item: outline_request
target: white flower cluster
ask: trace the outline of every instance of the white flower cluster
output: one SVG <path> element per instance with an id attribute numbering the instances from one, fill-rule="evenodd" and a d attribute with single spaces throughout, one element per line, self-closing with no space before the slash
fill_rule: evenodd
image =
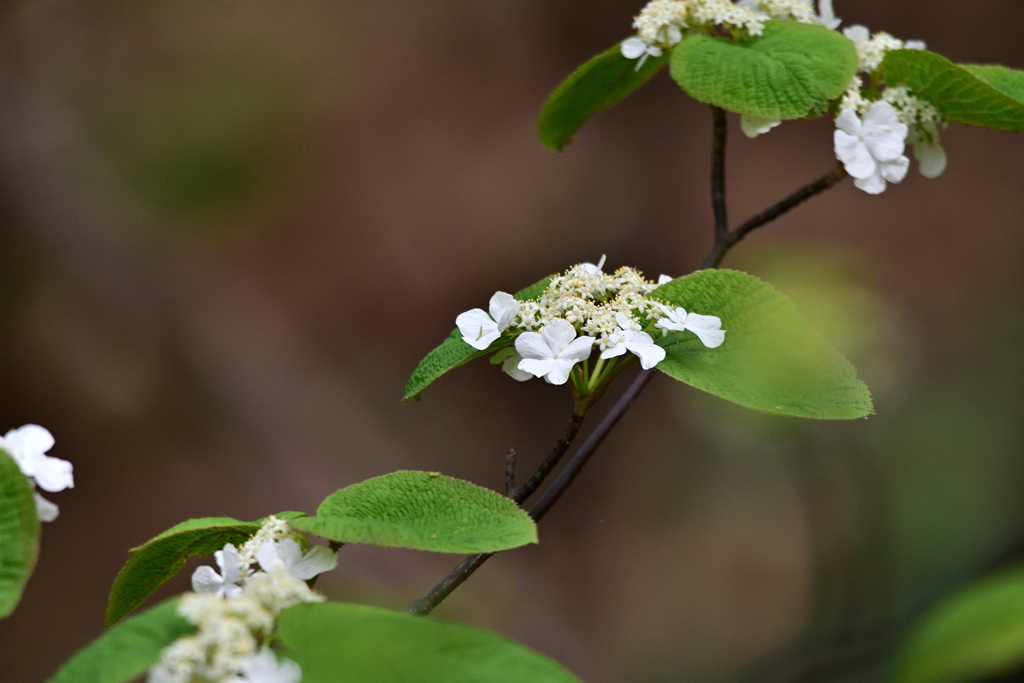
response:
<path id="1" fill-rule="evenodd" d="M 670 309 L 649 296 L 657 287 L 672 279 L 662 275 L 657 283 L 647 280 L 636 270 L 624 266 L 611 275 L 602 271 L 605 259 L 596 264 L 584 263 L 571 268 L 563 275 L 553 277 L 544 291 L 534 299 L 520 302 L 504 292 L 496 292 L 490 302 L 490 314 L 478 308 L 461 314 L 455 320 L 464 341 L 477 350 L 484 350 L 505 333 L 515 337 L 514 349 L 503 349 L 495 360 L 503 363 L 503 371 L 519 381 L 540 377 L 553 384 L 565 384 L 575 364 L 588 360 L 595 345 L 600 351 L 601 362 L 630 352 L 639 357 L 643 369 L 649 369 L 665 358 L 665 350 L 656 344 L 649 332 L 661 329 L 664 336 L 670 331 L 691 330 L 711 349 L 721 345 L 725 335 L 718 317 L 689 314 L 682 308 Z"/>
<path id="2" fill-rule="evenodd" d="M 863 89 L 863 78 L 858 74 L 850 83 L 840 102 L 840 111 L 836 120 L 835 153 L 859 188 L 870 194 L 879 194 L 885 190 L 888 182 L 897 183 L 904 179 L 909 168 L 909 160 L 904 153 L 907 141 L 912 144 L 921 174 L 928 178 L 936 178 L 946 169 L 946 153 L 939 143 L 939 131 L 942 120 L 938 110 L 931 104 L 917 98 L 904 86 L 888 87 L 878 96 L 866 96 Z M 926 49 L 923 41 L 903 41 L 884 32 L 872 34 L 865 26 L 852 25 L 842 31 L 857 47 L 859 72 L 871 75 L 873 82 L 878 80 L 877 71 L 888 52 L 901 49 Z"/>
<path id="3" fill-rule="evenodd" d="M 148 683 L 299 683 L 302 676 L 298 665 L 291 661 L 278 659 L 265 645 L 266 639 L 272 635 L 278 615 L 285 609 L 300 603 L 322 601 L 324 597 L 310 590 L 306 581 L 337 566 L 337 556 L 328 548 L 319 545 L 305 555 L 285 521 L 270 516 L 260 530 L 239 549 L 230 543 L 214 554 L 221 573 L 208 566 L 199 567 L 192 576 L 193 592 L 183 596 L 178 606 L 178 613 L 197 627 L 197 634 L 180 638 L 162 651 L 160 661 L 150 669 Z M 252 569 L 253 564 L 259 564 L 260 571 Z"/>
<path id="4" fill-rule="evenodd" d="M 71 462 L 45 455 L 55 444 L 54 436 L 46 429 L 38 425 L 30 424 L 8 432 L 0 441 L 0 447 L 11 455 L 23 473 L 38 487 L 48 492 L 58 492 L 74 486 L 73 469 Z M 40 521 L 51 522 L 57 518 L 59 510 L 56 505 L 36 493 L 35 496 L 37 515 Z"/>

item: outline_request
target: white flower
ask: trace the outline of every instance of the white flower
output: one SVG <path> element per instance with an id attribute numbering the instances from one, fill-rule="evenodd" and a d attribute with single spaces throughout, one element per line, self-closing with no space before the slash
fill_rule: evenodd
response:
<path id="1" fill-rule="evenodd" d="M 831 30 L 837 29 L 842 20 L 836 17 L 834 12 L 832 0 L 819 0 L 819 13 L 818 20 L 820 24 Z"/>
<path id="2" fill-rule="evenodd" d="M 603 273 L 602 269 L 606 261 L 606 254 L 603 254 L 597 265 L 590 263 L 583 263 L 579 264 L 579 268 L 589 275 L 594 276 Z"/>
<path id="3" fill-rule="evenodd" d="M 459 329 L 464 341 L 474 348 L 481 350 L 485 349 L 504 332 L 518 313 L 520 305 L 513 296 L 503 292 L 496 292 L 490 300 L 489 307 L 490 315 L 481 309 L 473 309 L 459 315 L 456 320 L 456 324 Z"/>
<path id="4" fill-rule="evenodd" d="M 540 333 L 528 332 L 522 334 L 516 339 L 515 348 L 523 358 L 518 365 L 519 370 L 530 373 L 536 377 L 544 377 L 548 383 L 560 385 L 566 382 L 574 365 L 590 357 L 595 338 L 587 336 L 576 338 L 576 329 L 564 319 L 556 319 L 541 328 Z"/>
<path id="5" fill-rule="evenodd" d="M 628 318 L 623 313 L 619 313 L 615 316 L 620 326 L 609 338 L 610 345 L 601 354 L 601 359 L 606 359 L 619 356 L 629 351 L 640 358 L 642 368 L 646 370 L 654 367 L 665 358 L 666 352 L 663 348 L 655 344 L 650 335 L 639 330 L 639 326 L 636 321 Z"/>
<path id="6" fill-rule="evenodd" d="M 909 166 L 909 159 L 903 154 L 909 126 L 898 121 L 895 110 L 888 102 L 880 101 L 872 105 L 862 121 L 853 110 L 844 109 L 836 120 L 837 129 L 834 133 L 834 145 L 836 156 L 844 165 L 847 173 L 854 178 L 856 186 L 870 194 L 879 194 L 886 189 L 886 181 L 898 183 L 905 177 Z"/>
<path id="7" fill-rule="evenodd" d="M 912 145 L 915 156 L 919 163 L 919 172 L 925 177 L 931 179 L 938 177 L 944 172 L 947 164 L 947 156 L 939 141 L 938 126 L 933 122 L 925 122 L 919 127 L 924 130 L 912 129 L 909 139 Z"/>
<path id="8" fill-rule="evenodd" d="M 673 281 L 673 277 L 665 274 L 661 274 L 658 279 L 657 284 L 660 286 L 668 283 Z"/>
<path id="9" fill-rule="evenodd" d="M 8 432 L 0 442 L 0 444 L 17 462 L 23 474 L 32 478 L 39 487 L 48 492 L 57 492 L 74 486 L 71 462 L 45 455 L 56 442 L 50 432 L 41 426 L 30 424 Z"/>
<path id="10" fill-rule="evenodd" d="M 273 652 L 268 649 L 264 649 L 251 655 L 242 663 L 242 675 L 235 678 L 229 679 L 228 683 L 300 683 L 302 676 L 302 671 L 298 664 L 290 660 L 284 659 L 279 661 Z"/>
<path id="11" fill-rule="evenodd" d="M 201 594 L 212 593 L 225 598 L 236 598 L 242 594 L 242 587 L 236 584 L 244 577 L 247 567 L 243 565 L 241 555 L 235 546 L 228 542 L 221 551 L 216 551 L 214 555 L 221 572 L 219 575 L 213 568 L 206 566 L 198 567 L 192 575 L 192 586 L 194 591 Z"/>
<path id="12" fill-rule="evenodd" d="M 905 49 L 916 50 L 926 50 L 927 48 L 925 41 L 919 40 L 909 40 L 905 42 L 904 47 Z"/>
<path id="13" fill-rule="evenodd" d="M 768 132 L 775 127 L 781 124 L 781 120 L 752 115 L 744 114 L 740 117 L 741 128 L 744 134 L 749 138 L 755 138 L 760 135 Z"/>
<path id="14" fill-rule="evenodd" d="M 316 546 L 304 555 L 299 544 L 293 539 L 287 538 L 276 542 L 265 543 L 257 552 L 257 559 L 262 569 L 267 572 L 271 572 L 276 569 L 284 568 L 296 578 L 303 581 L 307 581 L 324 572 L 334 569 L 337 565 L 337 554 L 325 546 Z"/>
<path id="15" fill-rule="evenodd" d="M 660 57 L 663 53 L 661 48 L 655 45 L 649 45 L 638 37 L 632 37 L 622 42 L 620 50 L 623 57 L 630 59 L 639 59 L 634 70 L 639 72 L 648 57 Z"/>
<path id="16" fill-rule="evenodd" d="M 721 319 L 715 316 L 700 315 L 693 313 L 687 313 L 685 309 L 678 307 L 671 309 L 659 303 L 658 306 L 667 317 L 657 321 L 656 327 L 662 328 L 663 334 L 667 335 L 669 331 L 681 331 L 688 330 L 694 333 L 704 345 L 710 348 L 718 348 L 724 341 L 725 331 L 721 329 Z"/>

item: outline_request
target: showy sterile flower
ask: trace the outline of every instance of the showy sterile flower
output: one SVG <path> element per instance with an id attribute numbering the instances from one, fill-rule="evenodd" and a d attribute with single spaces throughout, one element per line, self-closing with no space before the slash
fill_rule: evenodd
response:
<path id="1" fill-rule="evenodd" d="M 49 492 L 58 492 L 74 486 L 71 462 L 45 455 L 54 445 L 55 441 L 51 433 L 41 426 L 30 424 L 9 431 L 0 441 L 0 447 L 9 453 L 18 465 L 21 472 L 42 489 Z M 37 517 L 41 522 L 52 522 L 60 515 L 58 506 L 36 493 L 35 498 Z"/>
<path id="2" fill-rule="evenodd" d="M 280 541 L 266 543 L 257 552 L 257 559 L 262 569 L 267 572 L 271 572 L 277 569 L 284 568 L 296 578 L 306 582 L 321 573 L 332 570 L 337 566 L 337 554 L 326 546 L 316 546 L 304 555 L 300 546 L 294 539 L 286 538 Z"/>
<path id="3" fill-rule="evenodd" d="M 628 59 L 639 59 L 635 67 L 635 71 L 639 71 L 649 57 L 660 57 L 663 53 L 662 49 L 656 45 L 649 45 L 642 39 L 638 37 L 632 37 L 627 39 L 621 44 L 620 51 L 623 56 Z"/>
<path id="4" fill-rule="evenodd" d="M 489 314 L 481 309 L 473 309 L 459 315 L 456 319 L 456 323 L 464 341 L 474 348 L 484 350 L 503 333 L 518 313 L 520 305 L 513 296 L 503 292 L 496 292 L 489 301 Z"/>
<path id="5" fill-rule="evenodd" d="M 905 177 L 909 166 L 909 159 L 904 155 L 905 143 L 908 133 L 908 125 L 898 122 L 895 110 L 887 101 L 874 102 L 862 121 L 853 110 L 847 109 L 842 111 L 836 121 L 837 129 L 834 133 L 834 147 L 837 158 L 843 163 L 848 174 L 855 179 L 855 186 L 870 194 L 879 194 L 885 190 L 887 182 L 899 183 Z"/>
<path id="6" fill-rule="evenodd" d="M 646 370 L 654 367 L 666 357 L 666 350 L 656 344 L 650 335 L 640 330 L 638 322 L 630 319 L 622 313 L 617 313 L 616 318 L 619 326 L 609 338 L 608 347 L 601 353 L 600 358 L 607 359 L 620 356 L 629 351 L 640 359 L 642 368 Z"/>
<path id="7" fill-rule="evenodd" d="M 586 336 L 577 338 L 577 333 L 572 324 L 563 319 L 556 319 L 541 328 L 539 333 L 525 332 L 516 339 L 515 346 L 518 353 L 523 357 L 518 366 L 519 370 L 530 373 L 536 377 L 544 377 L 548 383 L 559 385 L 565 384 L 574 365 L 590 357 L 595 338 Z"/>
<path id="8" fill-rule="evenodd" d="M 769 118 L 754 115 L 742 114 L 740 120 L 742 132 L 749 138 L 755 138 L 760 135 L 764 134 L 781 124 L 781 120 Z"/>
<path id="9" fill-rule="evenodd" d="M 704 345 L 710 348 L 717 348 L 723 344 L 725 336 L 725 330 L 721 330 L 722 322 L 719 317 L 689 313 L 682 307 L 671 308 L 659 303 L 657 305 L 666 317 L 657 321 L 655 325 L 663 330 L 663 335 L 667 335 L 669 331 L 680 331 L 688 330 L 694 333 Z"/>
<path id="10" fill-rule="evenodd" d="M 927 122 L 911 129 L 908 139 L 912 146 L 915 156 L 919 164 L 919 172 L 926 178 L 933 179 L 941 175 L 945 170 L 947 163 L 946 153 L 939 142 L 938 125 L 934 122 Z"/>
<path id="11" fill-rule="evenodd" d="M 263 649 L 251 655 L 242 663 L 242 676 L 232 678 L 226 683 L 300 683 L 302 676 L 302 671 L 298 664 L 290 660 L 285 659 L 279 660 L 271 650 Z"/>
<path id="12" fill-rule="evenodd" d="M 201 594 L 210 593 L 226 598 L 235 598 L 242 594 L 242 587 L 236 584 L 246 575 L 248 567 L 243 565 L 241 556 L 237 548 L 228 542 L 222 550 L 214 552 L 215 559 L 221 571 L 219 575 L 212 567 L 206 566 L 198 567 L 192 575 L 192 586 L 194 591 Z"/>
<path id="13" fill-rule="evenodd" d="M 819 14 L 818 19 L 820 24 L 831 30 L 837 29 L 842 20 L 835 16 L 832 0 L 819 0 L 818 4 L 819 10 Z"/>

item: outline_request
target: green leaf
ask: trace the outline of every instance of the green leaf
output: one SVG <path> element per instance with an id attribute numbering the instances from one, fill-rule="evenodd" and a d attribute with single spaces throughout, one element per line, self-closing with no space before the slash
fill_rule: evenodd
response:
<path id="1" fill-rule="evenodd" d="M 1002 67 L 990 66 L 972 66 L 962 67 L 937 54 L 921 50 L 897 50 L 887 54 L 880 67 L 886 84 L 890 86 L 905 85 L 916 96 L 933 104 L 946 120 L 1011 131 L 1024 131 L 1024 102 L 1021 98 L 1023 73 Z"/>
<path id="2" fill-rule="evenodd" d="M 34 567 L 38 553 L 39 523 L 37 519 L 33 485 L 21 471 L 17 463 L 4 451 L 0 449 L 0 618 L 6 617 L 14 610 Z"/>
<path id="3" fill-rule="evenodd" d="M 113 585 L 106 613 L 106 624 L 110 626 L 138 607 L 161 585 L 179 572 L 190 556 L 209 556 L 229 543 L 239 545 L 260 529 L 260 522 L 245 522 L 225 517 L 188 520 L 166 531 L 144 544 L 129 551 L 129 560 L 118 575 Z"/>
<path id="4" fill-rule="evenodd" d="M 50 679 L 47 683 L 128 683 L 137 679 L 158 661 L 161 650 L 178 639 L 193 633 L 194 627 L 176 613 L 177 600 L 170 600 L 114 626 L 76 654 Z"/>
<path id="5" fill-rule="evenodd" d="M 680 86 L 694 98 L 734 112 L 776 119 L 792 119 L 823 115 L 827 110 L 829 101 L 840 97 L 857 71 L 857 50 L 850 40 L 838 33 L 819 26 L 786 21 L 767 21 L 762 35 L 737 43 L 725 38 L 696 35 L 688 37 L 675 47 L 671 60 L 671 74 Z"/>
<path id="6" fill-rule="evenodd" d="M 558 152 L 569 143 L 576 132 L 593 114 L 613 106 L 653 77 L 668 61 L 668 54 L 657 57 L 649 57 L 638 71 L 637 60 L 627 59 L 622 54 L 618 44 L 582 65 L 550 95 L 541 112 L 538 124 L 539 135 L 543 145 Z"/>
<path id="7" fill-rule="evenodd" d="M 726 331 L 724 344 L 715 349 L 706 348 L 692 332 L 673 333 L 657 341 L 666 349 L 667 357 L 656 367 L 669 375 L 695 387 L 744 406 L 768 413 L 820 419 L 849 419 L 863 417 L 873 412 L 869 391 L 857 377 L 852 365 L 803 320 L 789 299 L 761 280 L 742 272 L 726 270 L 704 270 L 668 283 L 656 289 L 651 295 L 697 314 L 719 316 Z"/>
<path id="8" fill-rule="evenodd" d="M 903 646 L 893 683 L 952 683 L 983 680 L 1013 671 L 1024 665 L 1024 569 L 1019 567 L 975 584 L 941 604 L 916 627 Z"/>
<path id="9" fill-rule="evenodd" d="M 363 605 L 332 603 L 298 605 L 283 612 L 279 622 L 279 634 L 288 651 L 286 655 L 301 665 L 304 683 L 364 683 L 368 681 L 397 681 L 410 683 L 580 683 L 577 678 L 550 659 L 497 634 L 459 624 L 438 622 L 430 619 Z"/>
<path id="10" fill-rule="evenodd" d="M 488 349 L 479 351 L 463 341 L 460 331 L 456 328 L 443 343 L 428 354 L 420 363 L 408 381 L 402 401 L 418 400 L 421 393 L 424 389 L 445 373 L 470 361 L 498 350 L 511 344 L 513 340 L 509 335 L 503 335 L 492 343 Z M 514 298 L 521 301 L 535 298 L 543 292 L 553 276 L 548 276 L 540 281 L 514 294 Z"/>
<path id="11" fill-rule="evenodd" d="M 317 516 L 298 519 L 291 523 L 294 528 L 311 533 L 332 541 L 465 554 L 499 551 L 537 542 L 536 526 L 532 519 L 510 499 L 465 481 L 427 472 L 399 471 L 344 488 L 327 497 L 318 509 Z"/>

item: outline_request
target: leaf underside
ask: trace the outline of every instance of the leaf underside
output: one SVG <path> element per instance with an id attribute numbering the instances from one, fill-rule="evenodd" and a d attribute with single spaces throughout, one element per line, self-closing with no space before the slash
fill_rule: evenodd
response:
<path id="1" fill-rule="evenodd" d="M 789 299 L 761 280 L 740 271 L 714 270 L 701 271 L 665 284 L 654 291 L 651 296 L 684 308 L 689 312 L 720 317 L 726 332 L 724 344 L 715 349 L 708 349 L 691 331 L 673 333 L 657 341 L 666 349 L 667 357 L 656 367 L 674 378 L 732 402 L 766 413 L 818 419 L 851 419 L 870 415 L 873 411 L 869 390 L 856 376 L 853 366 L 802 319 Z"/>
<path id="2" fill-rule="evenodd" d="M 0 618 L 6 617 L 13 611 L 20 599 L 25 586 L 33 570 L 37 557 L 40 526 L 37 518 L 33 485 L 21 471 L 17 463 L 4 451 L 0 449 Z"/>
<path id="3" fill-rule="evenodd" d="M 818 26 L 786 21 L 767 21 L 762 35 L 737 44 L 726 38 L 697 35 L 687 37 L 674 48 L 671 60 L 671 74 L 680 86 L 695 99 L 738 113 L 777 119 L 796 119 L 822 115 L 827 111 L 829 102 L 843 93 L 857 70 L 856 49 L 851 41 L 839 33 Z"/>
<path id="4" fill-rule="evenodd" d="M 287 655 L 302 667 L 303 683 L 364 683 L 368 681 L 396 681 L 410 683 L 581 683 L 577 678 L 550 659 L 497 634 L 459 624 L 447 623 L 364 605 L 332 603 L 298 605 L 283 612 L 279 624 L 279 633 Z"/>
<path id="5" fill-rule="evenodd" d="M 538 123 L 538 130 L 541 142 L 546 147 L 558 151 L 571 141 L 578 129 L 594 114 L 615 105 L 654 76 L 668 61 L 668 54 L 657 57 L 648 57 L 638 71 L 637 66 L 638 60 L 628 59 L 621 54 L 620 44 L 613 47 L 589 60 L 568 77 L 549 97 L 541 111 Z"/>
<path id="6" fill-rule="evenodd" d="M 937 54 L 921 50 L 897 50 L 887 54 L 880 67 L 887 86 L 905 86 L 916 96 L 934 105 L 946 120 L 1010 131 L 1024 131 L 1024 72 L 997 66 L 974 65 L 960 66 Z"/>
<path id="7" fill-rule="evenodd" d="M 504 335 L 491 344 L 489 349 L 479 351 L 463 341 L 459 329 L 454 329 L 448 338 L 426 356 L 419 364 L 407 383 L 402 401 L 418 400 L 422 391 L 441 376 L 451 370 L 477 358 L 485 356 L 512 344 L 510 336 Z M 522 301 L 535 298 L 542 293 L 550 281 L 552 275 L 512 295 L 518 300 Z"/>
<path id="8" fill-rule="evenodd" d="M 317 516 L 298 519 L 291 522 L 294 528 L 340 543 L 354 543 L 452 553 L 494 552 L 537 542 L 536 525 L 530 517 L 510 499 L 466 481 L 427 472 L 399 471 L 341 489 L 324 500 L 318 509 Z"/>

